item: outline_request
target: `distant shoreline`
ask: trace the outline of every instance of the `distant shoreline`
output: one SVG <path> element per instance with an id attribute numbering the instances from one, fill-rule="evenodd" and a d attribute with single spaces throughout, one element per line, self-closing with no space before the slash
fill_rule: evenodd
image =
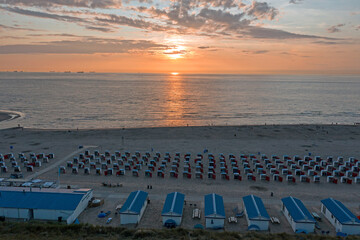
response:
<path id="1" fill-rule="evenodd" d="M 220 129 L 249 128 L 255 128 L 259 129 L 266 128 L 264 129 L 271 128 L 294 128 L 313 127 L 317 128 L 326 127 L 350 127 L 359 126 L 360 128 L 360 123 L 346 124 L 340 123 L 342 124 L 335 123 L 331 124 L 325 123 L 327 124 L 311 124 L 313 123 L 308 124 L 304 123 L 305 124 L 275 124 L 241 125 L 204 125 L 174 126 L 168 126 L 146 127 L 116 127 L 104 128 L 100 127 L 96 128 L 39 128 L 29 127 L 25 129 L 32 131 L 52 131 L 56 132 L 69 131 L 79 131 L 83 132 L 92 131 L 90 132 L 99 131 L 125 131 L 123 130 L 134 131 L 149 130 L 153 131 L 160 130 L 160 131 L 174 129 L 172 130 L 178 129 L 176 130 L 189 129 Z"/>

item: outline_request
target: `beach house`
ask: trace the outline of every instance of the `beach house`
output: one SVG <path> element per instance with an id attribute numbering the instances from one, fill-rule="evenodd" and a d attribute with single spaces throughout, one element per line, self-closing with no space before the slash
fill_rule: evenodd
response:
<path id="1" fill-rule="evenodd" d="M 167 226 L 168 225 L 173 225 L 178 226 L 181 224 L 183 212 L 184 203 L 185 195 L 181 193 L 177 192 L 173 192 L 168 194 L 165 201 L 162 212 L 162 217 L 163 225 Z"/>
<path id="2" fill-rule="evenodd" d="M 248 196 L 243 197 L 244 211 L 248 224 L 248 229 L 251 230 L 268 230 L 269 226 L 270 218 L 267 212 L 263 203 L 262 199 L 256 196 L 252 195 L 248 195 Z"/>
<path id="3" fill-rule="evenodd" d="M 147 198 L 148 200 L 148 193 L 143 191 L 138 190 L 130 193 L 127 199 L 121 208 L 119 212 L 120 214 L 120 224 L 135 224 L 139 223 L 148 203 Z"/>
<path id="4" fill-rule="evenodd" d="M 340 232 L 349 235 L 360 234 L 360 220 L 347 208 L 346 208 L 344 204 L 339 201 L 332 198 L 329 198 L 321 200 L 321 211 L 329 221 L 335 228 L 336 232 Z"/>
<path id="5" fill-rule="evenodd" d="M 285 198 L 281 199 L 282 203 L 282 210 L 286 218 L 290 224 L 294 232 L 299 233 L 309 233 L 314 232 L 314 229 L 316 221 L 301 201 L 298 199 L 290 196 Z"/>
<path id="6" fill-rule="evenodd" d="M 224 226 L 225 216 L 225 212 L 223 200 L 223 197 L 214 193 L 212 193 L 204 196 L 205 208 L 205 216 L 206 228 L 219 229 L 223 228 Z"/>
<path id="7" fill-rule="evenodd" d="M 43 220 L 64 221 L 68 224 L 72 224 L 75 220 L 83 211 L 87 206 L 93 195 L 93 189 L 56 189 L 9 187 L 0 187 L 0 217 L 14 219 L 33 220 Z"/>

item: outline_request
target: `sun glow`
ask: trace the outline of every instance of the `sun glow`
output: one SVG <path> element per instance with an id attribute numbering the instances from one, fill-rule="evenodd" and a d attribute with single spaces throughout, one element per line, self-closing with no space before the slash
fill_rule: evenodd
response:
<path id="1" fill-rule="evenodd" d="M 170 74 L 175 76 L 180 74 L 177 72 L 173 72 Z"/>
<path id="2" fill-rule="evenodd" d="M 169 46 L 169 48 L 164 51 L 163 54 L 164 54 L 170 59 L 176 60 L 177 59 L 184 58 L 184 57 L 188 51 L 187 52 L 187 48 L 182 44 L 184 44 L 184 40 L 180 38 L 176 37 L 175 37 L 165 40 L 165 41 Z"/>

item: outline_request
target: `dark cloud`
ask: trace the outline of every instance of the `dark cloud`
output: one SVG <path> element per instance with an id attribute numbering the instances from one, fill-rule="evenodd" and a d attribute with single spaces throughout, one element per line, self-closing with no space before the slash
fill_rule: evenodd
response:
<path id="1" fill-rule="evenodd" d="M 50 13 L 36 11 L 28 10 L 16 7 L 0 7 L 0 9 L 15 13 L 23 15 L 36 17 L 43 18 L 52 19 L 60 21 L 73 22 L 88 22 L 88 21 L 78 17 L 63 15 L 54 14 Z"/>
<path id="2" fill-rule="evenodd" d="M 94 38 L 90 38 L 85 40 L 71 41 L 59 41 L 47 42 L 36 44 L 26 44 L 6 45 L 0 46 L 0 54 L 83 54 L 106 53 L 126 53 L 132 51 L 145 51 L 155 49 L 163 50 L 168 48 L 167 46 L 155 43 L 155 42 L 143 40 L 128 40 L 108 39 Z"/>
<path id="3" fill-rule="evenodd" d="M 250 16 L 252 16 L 258 19 L 264 19 L 273 20 L 279 13 L 279 12 L 276 8 L 269 6 L 267 2 L 261 2 L 253 1 L 251 5 L 247 8 L 247 14 Z"/>
<path id="4" fill-rule="evenodd" d="M 313 43 L 317 44 L 328 45 L 333 45 L 340 44 L 340 42 L 328 41 L 314 41 Z"/>
<path id="5" fill-rule="evenodd" d="M 197 48 L 202 49 L 209 49 L 211 47 L 209 46 L 200 46 Z"/>
<path id="6" fill-rule="evenodd" d="M 104 32 L 114 32 L 114 30 L 109 28 L 101 27 L 87 26 L 86 27 L 87 29 L 92 30 Z"/>
<path id="7" fill-rule="evenodd" d="M 221 10 L 214 10 L 206 8 L 203 8 L 197 16 L 199 16 L 205 18 L 205 19 L 214 21 L 214 22 L 231 24 L 234 23 L 239 22 L 239 21 L 244 15 L 244 13 L 234 14 L 228 13 L 230 12 L 225 12 Z"/>
<path id="8" fill-rule="evenodd" d="M 330 33 L 342 32 L 341 31 L 341 29 L 340 28 L 346 25 L 344 24 L 340 24 L 332 26 L 326 30 Z"/>
<path id="9" fill-rule="evenodd" d="M 256 50 L 252 51 L 246 50 L 241 51 L 248 54 L 264 54 L 270 52 L 267 50 Z"/>
<path id="10" fill-rule="evenodd" d="M 94 8 L 109 8 L 120 7 L 121 5 L 121 0 L 0 0 L 0 4 L 17 5 L 23 6 L 40 7 L 44 7 L 65 6 L 73 7 Z"/>
<path id="11" fill-rule="evenodd" d="M 265 39 L 322 39 L 333 40 L 337 40 L 337 39 L 318 36 L 312 35 L 297 34 L 277 29 L 273 29 L 254 26 L 249 26 L 239 32 L 243 35 L 237 36 L 241 38 L 245 36 L 249 36 L 254 38 Z"/>
<path id="12" fill-rule="evenodd" d="M 95 17 L 96 21 L 112 25 L 119 26 L 117 25 L 128 26 L 143 29 L 151 30 L 156 31 L 164 31 L 168 29 L 159 25 L 140 19 L 135 19 L 124 16 L 120 16 L 113 14 L 109 14 L 101 17 Z"/>
<path id="13" fill-rule="evenodd" d="M 0 31 L 3 30 L 16 30 L 31 31 L 40 31 L 40 30 L 29 28 L 20 27 L 16 26 L 8 26 L 1 24 L 0 25 Z"/>

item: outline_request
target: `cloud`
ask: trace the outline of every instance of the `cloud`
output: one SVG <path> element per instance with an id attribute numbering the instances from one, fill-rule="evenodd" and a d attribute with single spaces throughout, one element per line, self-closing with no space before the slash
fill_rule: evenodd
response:
<path id="1" fill-rule="evenodd" d="M 16 7 L 0 7 L 0 9 L 15 13 L 23 15 L 36 17 L 43 18 L 52 19 L 60 21 L 75 22 L 88 22 L 88 21 L 78 17 L 63 15 L 54 14 L 43 12 L 28 10 Z"/>
<path id="2" fill-rule="evenodd" d="M 317 44 L 328 45 L 332 45 L 341 44 L 339 42 L 327 41 L 314 41 L 313 43 Z"/>
<path id="3" fill-rule="evenodd" d="M 31 31 L 41 31 L 39 30 L 30 28 L 26 28 L 15 26 L 8 26 L 1 24 L 0 25 L 0 31 L 3 30 L 16 30 Z"/>
<path id="4" fill-rule="evenodd" d="M 279 12 L 276 8 L 269 6 L 267 2 L 262 2 L 252 1 L 252 4 L 248 7 L 247 8 L 247 13 L 249 16 L 253 16 L 258 19 L 264 19 L 273 20 L 279 13 Z"/>
<path id="5" fill-rule="evenodd" d="M 131 51 L 163 50 L 168 48 L 167 46 L 150 41 L 144 40 L 127 40 L 111 39 L 93 38 L 89 38 L 85 40 L 71 41 L 58 41 L 46 42 L 35 44 L 24 44 L 6 45 L 0 46 L 0 54 L 83 54 L 106 53 L 127 53 Z"/>
<path id="6" fill-rule="evenodd" d="M 342 32 L 341 31 L 341 29 L 340 28 L 346 25 L 344 24 L 340 24 L 332 26 L 326 30 L 330 33 Z"/>
<path id="7" fill-rule="evenodd" d="M 114 26 L 122 25 L 123 26 L 128 26 L 137 28 L 150 30 L 157 31 L 164 31 L 167 29 L 159 25 L 140 19 L 135 19 L 124 16 L 121 16 L 113 14 L 106 14 L 108 15 L 104 15 L 101 17 L 95 17 L 95 20 L 99 22 L 110 24 Z"/>
<path id="8" fill-rule="evenodd" d="M 289 3 L 292 4 L 299 4 L 303 2 L 305 0 L 290 0 Z"/>
<path id="9" fill-rule="evenodd" d="M 211 47 L 209 46 L 200 46 L 197 48 L 202 49 L 209 49 Z"/>
<path id="10" fill-rule="evenodd" d="M 253 38 L 266 39 L 320 39 L 335 40 L 339 40 L 339 39 L 324 37 L 312 35 L 299 34 L 288 32 L 283 30 L 266 28 L 255 26 L 248 26 L 248 27 L 240 31 L 240 36 L 239 34 L 238 38 L 243 38 L 244 36 L 248 36 Z"/>
<path id="11" fill-rule="evenodd" d="M 294 33 L 282 30 L 268 28 L 261 26 L 255 26 L 257 21 L 263 19 L 274 20 L 279 13 L 279 11 L 265 2 L 258 2 L 253 0 L 250 4 L 246 5 L 241 0 L 171 0 L 168 7 L 159 7 L 155 5 L 150 7 L 143 6 L 139 7 L 130 7 L 131 11 L 137 11 L 138 14 L 134 14 L 130 17 L 113 13 L 99 12 L 94 12 L 86 10 L 76 11 L 72 11 L 61 9 L 50 9 L 46 8 L 42 11 L 38 11 L 15 7 L 0 7 L 3 10 L 23 15 L 72 23 L 77 24 L 89 30 L 100 31 L 106 33 L 113 31 L 121 26 L 128 26 L 148 31 L 165 32 L 171 34 L 179 34 L 201 36 L 206 36 L 211 38 L 234 39 L 254 38 L 263 39 L 303 39 L 307 38 L 312 39 L 329 39 L 319 36 L 307 35 Z M 62 3 L 74 4 L 75 0 L 57 0 L 51 2 L 59 4 Z M 44 5 L 46 1 L 28 1 L 31 2 Z M 89 0 L 80 0 L 78 4 L 93 2 Z M 115 0 L 103 2 L 108 5 Z M 22 3 L 26 1 L 17 1 Z"/>
<path id="12" fill-rule="evenodd" d="M 360 30 L 360 25 L 359 25 L 355 27 L 355 30 L 358 31 Z"/>
<path id="13" fill-rule="evenodd" d="M 198 16 L 202 17 L 208 20 L 211 20 L 215 22 L 221 23 L 225 23 L 230 24 L 239 22 L 239 21 L 244 15 L 244 13 L 234 14 L 228 13 L 230 12 L 225 12 L 221 10 L 214 10 L 206 8 L 203 8 L 197 16 Z"/>
<path id="14" fill-rule="evenodd" d="M 87 26 L 85 27 L 90 30 L 94 30 L 104 32 L 114 32 L 114 30 L 109 28 L 101 27 Z"/>
<path id="15" fill-rule="evenodd" d="M 252 51 L 248 50 L 244 50 L 241 52 L 248 54 L 264 54 L 270 52 L 267 50 L 256 50 Z"/>
<path id="16" fill-rule="evenodd" d="M 122 3 L 121 0 L 50 0 L 0 0 L 0 4 L 17 5 L 23 6 L 38 7 L 46 7 L 44 8 L 51 7 L 64 6 L 73 7 L 94 8 L 114 8 L 121 7 Z"/>

